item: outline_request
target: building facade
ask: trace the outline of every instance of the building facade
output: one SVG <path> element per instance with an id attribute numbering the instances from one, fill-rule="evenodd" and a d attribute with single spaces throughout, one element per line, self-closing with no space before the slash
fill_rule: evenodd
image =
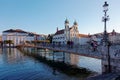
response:
<path id="1" fill-rule="evenodd" d="M 120 33 L 116 32 L 115 32 L 114 28 L 113 31 L 108 33 L 108 40 L 113 44 L 120 44 Z M 95 33 L 97 34 L 90 35 L 90 40 L 92 41 L 93 40 L 98 42 L 98 44 L 102 43 L 104 34 L 102 33 Z"/>
<path id="2" fill-rule="evenodd" d="M 78 36 L 79 34 L 78 25 L 76 21 L 72 24 L 74 25 L 70 27 L 69 22 L 66 18 L 64 25 L 65 25 L 65 28 L 61 30 L 58 30 L 58 27 L 56 32 L 53 37 L 53 38 L 52 42 L 53 40 L 53 43 L 56 43 L 67 44 L 68 41 L 71 41 L 75 44 L 79 43 Z"/>
<path id="3" fill-rule="evenodd" d="M 77 43 L 80 45 L 87 45 L 90 40 L 90 39 L 89 35 L 81 34 L 79 34 L 78 37 L 79 42 Z"/>
<path id="4" fill-rule="evenodd" d="M 2 34 L 2 41 L 4 42 L 8 40 L 11 40 L 13 42 L 14 46 L 19 45 L 21 43 L 25 42 L 27 38 L 28 34 L 28 33 L 24 31 L 19 29 L 14 30 L 12 29 L 8 29 L 10 30 L 3 31 Z"/>
<path id="5" fill-rule="evenodd" d="M 111 43 L 116 44 L 120 44 L 120 33 L 114 31 L 116 30 L 112 29 L 114 30 L 110 33 L 109 34 L 109 39 Z"/>
<path id="6" fill-rule="evenodd" d="M 2 32 L 2 41 L 4 42 L 8 40 L 11 40 L 13 42 L 14 46 L 16 46 L 20 44 L 24 44 L 27 42 L 25 41 L 30 42 L 36 40 L 43 40 L 44 38 L 43 39 L 44 36 L 34 33 L 21 30 L 22 29 L 8 29 L 10 30 L 6 30 Z"/>

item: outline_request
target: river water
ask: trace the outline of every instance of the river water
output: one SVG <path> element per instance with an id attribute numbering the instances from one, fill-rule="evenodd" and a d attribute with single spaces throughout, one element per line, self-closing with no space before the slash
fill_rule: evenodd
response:
<path id="1" fill-rule="evenodd" d="M 78 77 L 74 76 L 70 76 L 60 72 L 56 70 L 54 74 L 54 72 L 53 68 L 33 58 L 23 54 L 23 53 L 18 50 L 14 48 L 8 49 L 10 48 L 3 48 L 5 49 L 0 49 L 0 80 L 83 80 L 83 78 Z M 54 60 L 63 61 L 66 63 L 67 63 L 78 66 L 79 67 L 83 67 L 95 72 L 100 73 L 101 73 L 101 60 L 99 59 L 92 58 L 78 55 L 70 53 L 56 52 L 54 52 Z M 41 56 L 45 56 L 49 59 L 53 59 L 53 51 L 47 50 L 45 51 L 41 49 L 40 49 L 36 51 L 38 52 L 37 53 L 41 55 Z M 31 52 L 34 51 L 33 49 L 29 49 Z"/>

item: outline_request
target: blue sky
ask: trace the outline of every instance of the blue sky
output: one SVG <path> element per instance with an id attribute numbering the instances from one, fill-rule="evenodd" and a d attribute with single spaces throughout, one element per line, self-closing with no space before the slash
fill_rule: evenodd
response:
<path id="1" fill-rule="evenodd" d="M 103 32 L 104 27 L 104 23 L 102 21 L 102 17 L 104 14 L 102 5 L 104 4 L 105 0 L 5 0 L 0 0 L 0 33 L 1 35 L 2 31 L 9 29 L 21 29 L 27 31 L 34 32 L 42 34 L 48 34 L 55 33 L 56 31 L 56 27 L 60 28 L 58 29 L 63 29 L 64 27 L 64 22 L 66 18 L 69 20 L 70 24 L 70 26 L 72 26 L 74 21 L 76 20 L 78 22 L 79 28 L 79 32 L 85 34 L 91 33 L 90 34 L 96 33 Z M 109 10 L 108 13 L 110 17 L 110 19 L 107 23 L 107 28 L 108 32 L 112 31 L 114 29 L 118 32 L 120 32 L 120 16 L 119 18 L 120 12 L 120 4 L 119 6 L 120 0 L 106 0 L 108 2 L 109 6 Z"/>

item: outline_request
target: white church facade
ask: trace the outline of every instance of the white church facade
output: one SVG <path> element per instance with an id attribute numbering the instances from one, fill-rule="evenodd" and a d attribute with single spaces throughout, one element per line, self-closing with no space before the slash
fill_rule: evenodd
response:
<path id="1" fill-rule="evenodd" d="M 61 30 L 58 30 L 58 27 L 56 33 L 54 34 L 52 42 L 55 43 L 67 44 L 68 41 L 72 41 L 74 45 L 75 44 L 87 44 L 85 43 L 89 40 L 88 35 L 83 34 L 79 34 L 78 25 L 78 24 L 75 20 L 72 26 L 70 28 L 69 22 L 66 18 L 64 25 L 65 25 L 65 28 Z"/>

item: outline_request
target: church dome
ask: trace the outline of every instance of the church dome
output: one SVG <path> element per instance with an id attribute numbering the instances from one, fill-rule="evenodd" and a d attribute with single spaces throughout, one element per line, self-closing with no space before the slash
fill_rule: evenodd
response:
<path id="1" fill-rule="evenodd" d="M 65 23 L 69 23 L 68 18 L 67 20 L 66 18 Z"/>
<path id="2" fill-rule="evenodd" d="M 74 25 L 78 25 L 79 24 L 75 21 L 74 20 Z"/>

